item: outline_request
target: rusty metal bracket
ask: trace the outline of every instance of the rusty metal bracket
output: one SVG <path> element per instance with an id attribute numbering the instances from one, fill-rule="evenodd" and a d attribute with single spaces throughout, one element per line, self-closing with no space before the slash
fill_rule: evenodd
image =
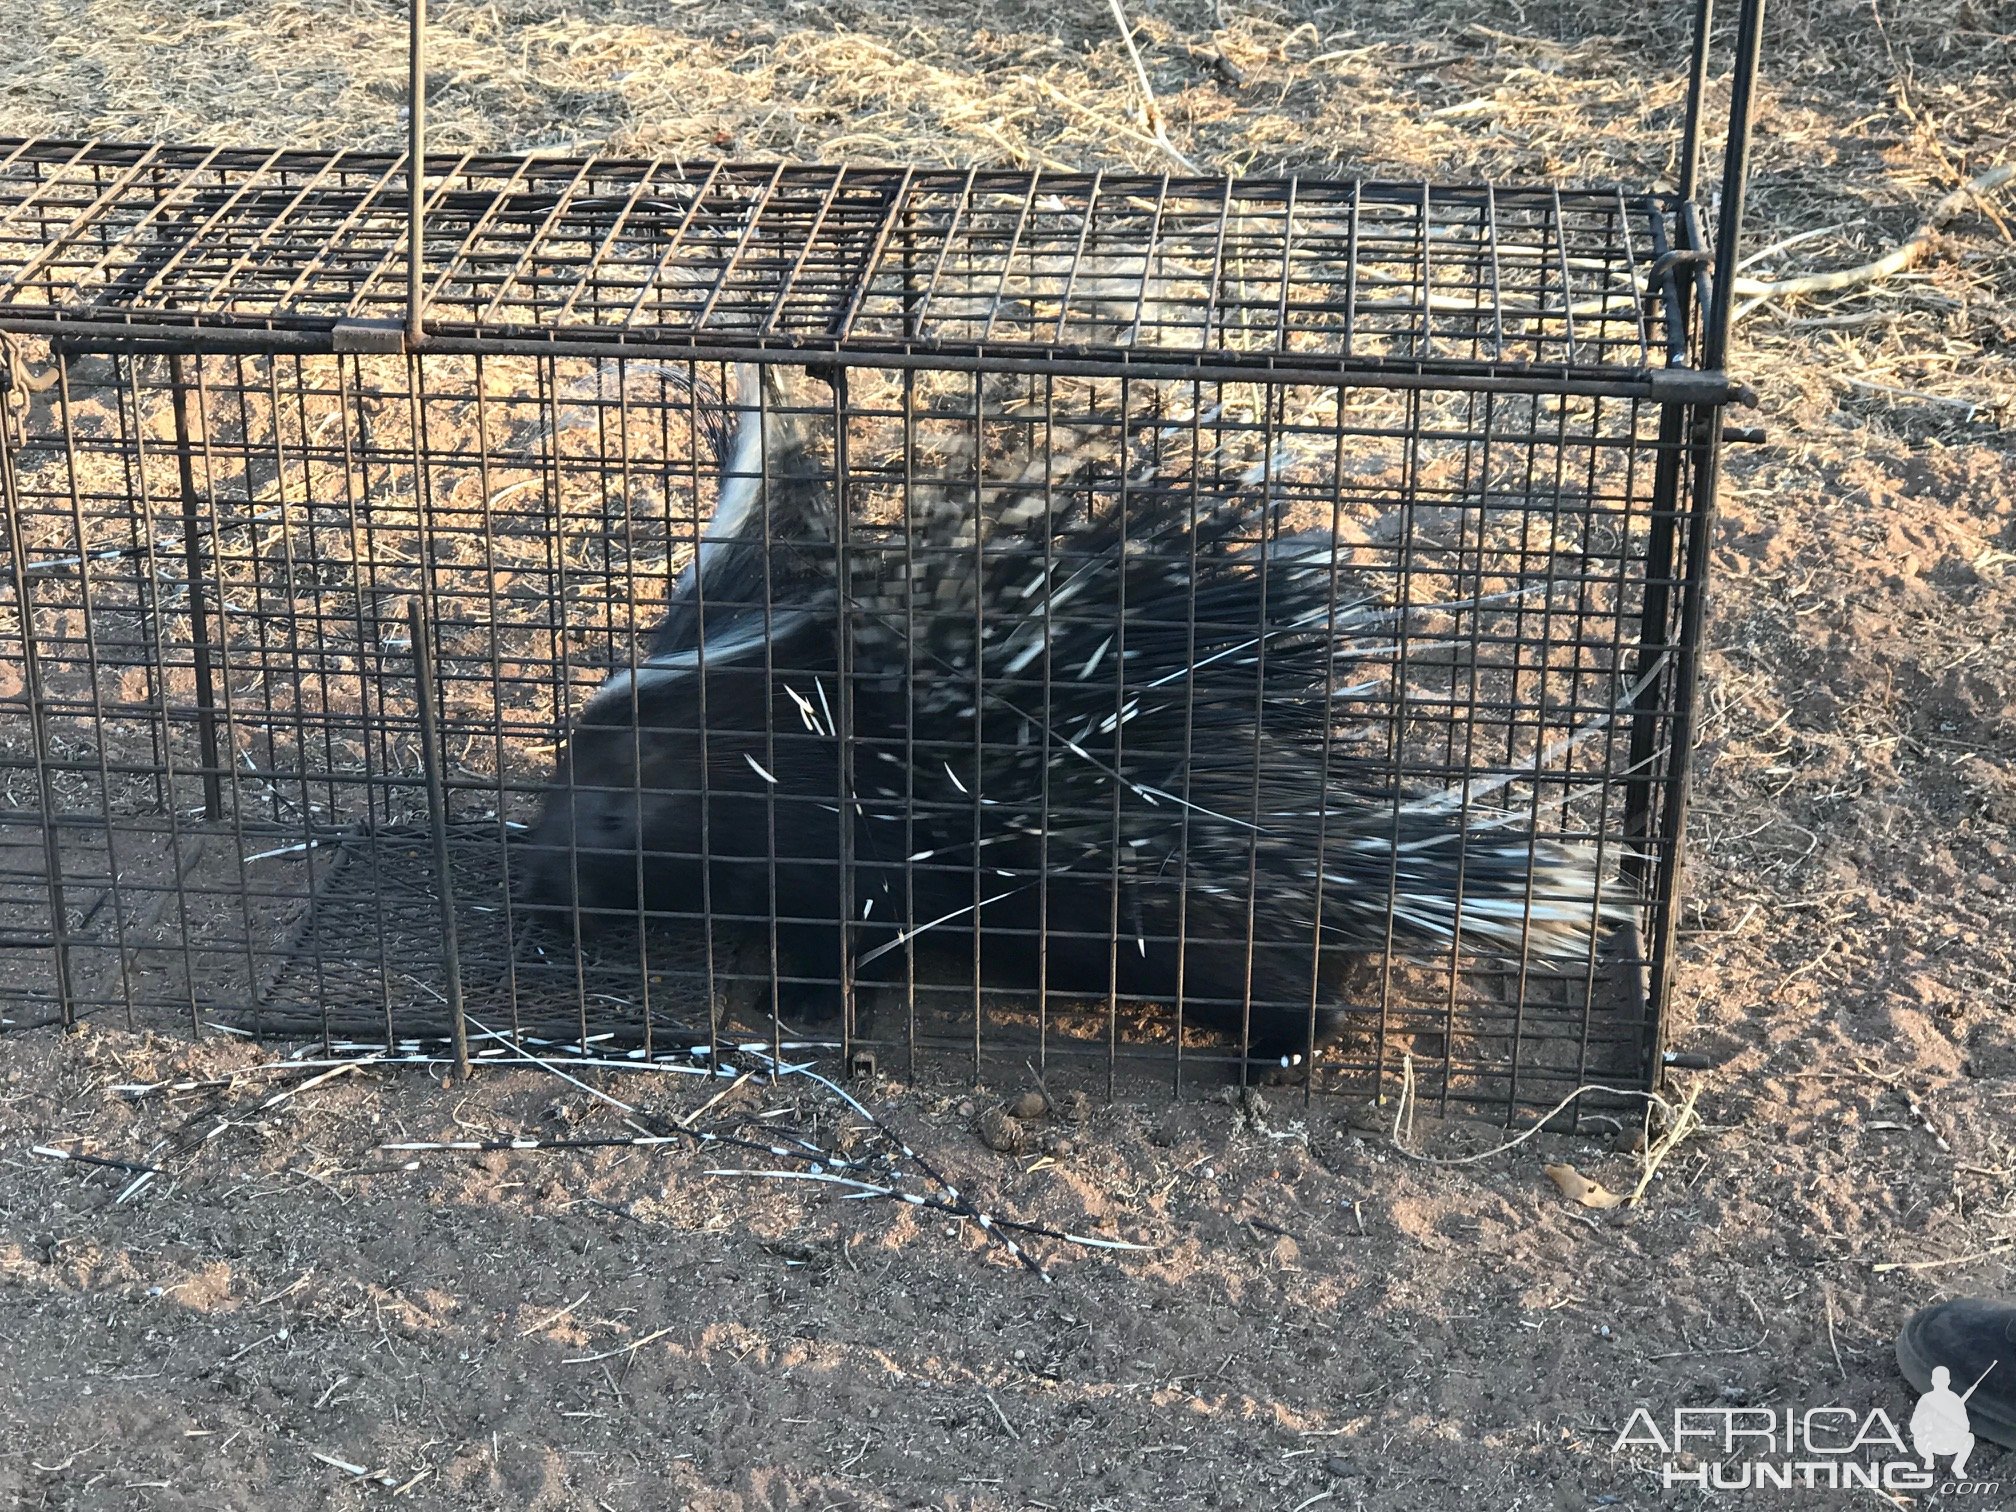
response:
<path id="1" fill-rule="evenodd" d="M 397 320 L 374 319 L 346 319 L 337 321 L 331 331 L 331 350 L 339 354 L 402 354 L 407 348 L 407 333 L 403 324 Z"/>

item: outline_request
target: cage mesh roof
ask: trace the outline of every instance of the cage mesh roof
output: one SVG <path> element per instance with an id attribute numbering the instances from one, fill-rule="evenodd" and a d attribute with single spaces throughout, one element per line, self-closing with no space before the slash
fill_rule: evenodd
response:
<path id="1" fill-rule="evenodd" d="M 832 166 L 766 166 L 462 154 L 428 158 L 422 282 L 429 335 L 454 340 L 1056 358 L 1492 372 L 1540 371 L 1615 379 L 1688 363 L 1679 278 L 1698 277 L 1691 217 L 1670 195 L 1626 191 L 1296 179 L 1220 179 Z M 395 154 L 0 139 L 0 324 L 326 333 L 340 321 L 397 322 L 407 313 L 408 239 L 405 157 Z"/>

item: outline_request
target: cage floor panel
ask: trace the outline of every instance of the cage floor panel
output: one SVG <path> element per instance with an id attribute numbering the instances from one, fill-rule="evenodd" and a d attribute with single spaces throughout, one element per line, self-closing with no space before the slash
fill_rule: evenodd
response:
<path id="1" fill-rule="evenodd" d="M 1634 927 L 1610 940 L 1594 976 L 1528 970 L 1521 1000 L 1516 979 L 1502 972 L 1466 971 L 1452 996 L 1447 971 L 1366 963 L 1346 987 L 1350 1029 L 1318 1061 L 1318 1085 L 1363 1094 L 1392 1090 L 1409 1058 L 1424 1102 L 1544 1108 L 1584 1081 L 1629 1086 L 1642 1080 L 1646 1017 L 1640 944 Z M 565 935 L 504 907 L 510 858 L 493 822 L 455 826 L 449 846 L 461 983 L 472 1035 L 509 1030 L 555 1040 L 664 1048 L 708 1039 L 709 1001 L 706 949 L 690 927 L 653 926 L 641 947 L 635 930 L 614 929 L 576 951 Z M 449 1031 L 442 927 L 432 841 L 423 829 L 396 827 L 356 831 L 337 845 L 255 1004 L 223 1017 L 266 1034 L 386 1040 L 390 1021 L 399 1040 L 445 1036 Z M 1144 1091 L 1170 1083 L 1176 1037 L 1167 1005 L 1064 1002 L 1039 1015 L 1031 994 L 983 991 L 977 1048 L 970 984 L 922 977 L 915 987 L 863 985 L 855 1041 L 889 1071 L 1012 1077 L 1039 1051 L 1069 1084 L 1102 1080 Z M 723 1038 L 770 1039 L 774 1030 L 724 926 L 717 936 L 713 997 Z M 1185 1030 L 1181 1038 L 1186 1081 L 1229 1077 L 1232 1055 L 1216 1036 Z M 790 1037 L 838 1040 L 835 1022 L 787 1022 L 776 1031 Z"/>
<path id="2" fill-rule="evenodd" d="M 344 838 L 328 863 L 248 1024 L 265 1031 L 361 1034 L 385 1030 L 388 1011 L 402 1034 L 442 1033 L 448 1025 L 440 888 L 431 836 L 423 828 L 364 828 Z M 493 824 L 456 827 L 448 844 L 461 979 L 467 1011 L 488 1026 L 562 1038 L 581 1032 L 581 1002 L 591 1003 L 597 1029 L 641 1038 L 647 1013 L 654 1023 L 706 1036 L 705 951 L 654 933 L 641 956 L 635 935 L 617 931 L 582 950 L 577 964 L 571 942 L 504 907 L 509 884 L 506 851 Z"/>
<path id="3" fill-rule="evenodd" d="M 1690 218 L 1670 195 L 1602 189 L 1280 179 L 1212 179 L 442 154 L 428 159 L 422 285 L 433 335 L 533 340 L 544 350 L 576 339 L 1016 355 L 1130 353 L 1276 365 L 1283 359 L 1620 373 L 1689 365 L 1676 278 L 1698 278 Z M 335 320 L 402 320 L 408 281 L 405 160 L 388 154 L 0 139 L 0 313 L 94 324 L 326 331 Z"/>

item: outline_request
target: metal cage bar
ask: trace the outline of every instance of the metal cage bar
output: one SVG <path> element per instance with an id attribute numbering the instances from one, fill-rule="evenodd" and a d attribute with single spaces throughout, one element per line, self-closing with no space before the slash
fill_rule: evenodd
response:
<path id="1" fill-rule="evenodd" d="M 1670 984 L 1713 500 L 1763 5 L 1740 3 L 1715 237 L 1695 209 L 1714 10 L 1698 4 L 1678 191 L 553 159 L 425 152 L 425 6 L 415 1 L 408 58 L 414 106 L 404 155 L 0 140 L 0 488 L 6 516 L 0 695 L 28 716 L 0 734 L 0 945 L 21 968 L 0 991 L 0 1026 L 103 1012 L 384 1044 L 439 1032 L 467 1064 L 465 1019 L 576 1045 L 723 1054 L 742 1036 L 982 1077 L 1021 1060 L 1105 1090 L 1237 1068 L 1328 1036 L 1304 1086 L 1379 1092 L 1406 1070 L 1438 1105 L 1514 1117 L 1587 1080 L 1656 1080 Z"/>

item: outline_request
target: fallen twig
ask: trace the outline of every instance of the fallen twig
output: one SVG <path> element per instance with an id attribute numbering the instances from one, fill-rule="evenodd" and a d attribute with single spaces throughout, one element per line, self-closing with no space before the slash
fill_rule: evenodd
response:
<path id="1" fill-rule="evenodd" d="M 1475 1164 L 1512 1150 L 1546 1129 L 1547 1124 L 1583 1095 L 1594 1092 L 1644 1099 L 1672 1115 L 1675 1111 L 1672 1105 L 1656 1093 L 1640 1088 L 1622 1088 L 1587 1083 L 1574 1089 L 1529 1128 L 1508 1141 L 1472 1155 L 1443 1157 L 1430 1155 L 1408 1148 L 1401 1138 L 1404 1118 L 1410 1127 L 1414 1099 L 1412 1058 L 1410 1054 L 1403 1058 L 1402 1092 L 1396 1106 L 1391 1136 L 1392 1146 L 1409 1159 L 1425 1164 L 1451 1166 Z"/>
<path id="2" fill-rule="evenodd" d="M 618 1348 L 584 1357 L 571 1357 L 563 1359 L 562 1363 L 571 1364 L 594 1363 L 634 1352 L 672 1332 L 674 1326 L 667 1326 L 629 1344 Z"/>
<path id="3" fill-rule="evenodd" d="M 1647 1147 L 1639 1181 L 1627 1200 L 1630 1205 L 1635 1205 L 1642 1199 L 1660 1165 L 1701 1121 L 1695 1107 L 1705 1082 L 1697 1078 L 1688 1089 L 1685 1098 L 1662 1134 Z"/>
<path id="4" fill-rule="evenodd" d="M 2001 1256 L 2016 1250 L 2016 1241 L 1996 1243 L 1985 1249 L 1964 1255 L 1911 1262 L 1878 1262 L 1871 1267 L 1876 1274 L 1898 1271 L 1918 1271 L 1948 1267 Z"/>
<path id="5" fill-rule="evenodd" d="M 1152 134 L 1153 143 L 1186 171 L 1194 174 L 1200 171 L 1195 163 L 1179 151 L 1170 141 L 1142 59 L 1133 39 L 1131 26 L 1127 19 L 1120 0 L 1109 0 L 1109 4 L 1121 37 L 1134 68 L 1138 86 L 1142 94 L 1144 119 Z"/>
<path id="6" fill-rule="evenodd" d="M 1965 418 L 1970 420 L 1984 406 L 1979 402 L 1895 386 L 1840 374 L 1842 382 L 1854 389 L 1956 408 L 1965 412 Z"/>
<path id="7" fill-rule="evenodd" d="M 1816 294 L 1857 287 L 1911 269 L 1925 256 L 1939 230 L 1962 213 L 1975 198 L 1994 191 L 2016 179 L 2016 164 L 2006 164 L 1985 170 L 1938 201 L 1911 237 L 1883 256 L 1853 268 L 1776 280 L 1735 278 L 1731 290 L 1736 297 L 1759 300 Z"/>

